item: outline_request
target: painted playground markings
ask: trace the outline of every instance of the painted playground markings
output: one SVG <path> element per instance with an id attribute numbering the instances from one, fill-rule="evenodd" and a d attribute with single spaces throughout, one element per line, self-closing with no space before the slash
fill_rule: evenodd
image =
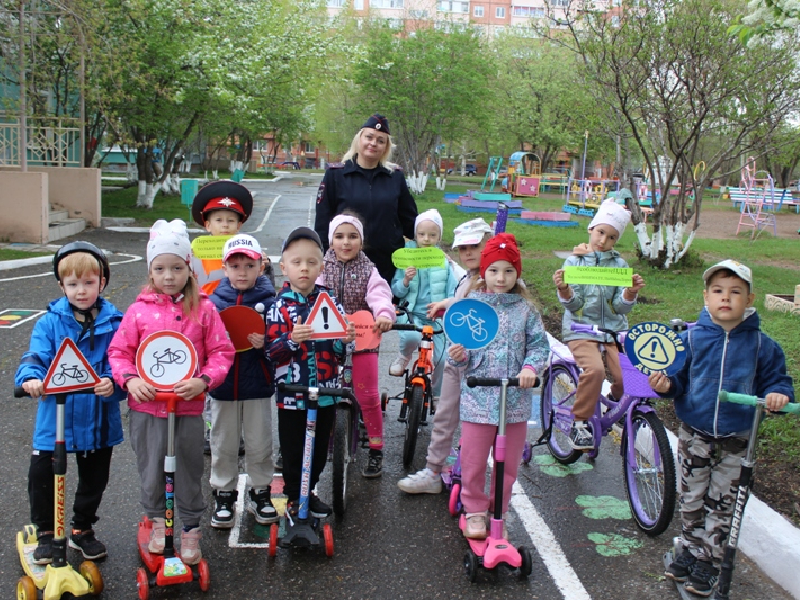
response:
<path id="1" fill-rule="evenodd" d="M 120 253 L 112 253 L 107 255 L 109 258 L 116 257 L 122 257 L 122 260 L 110 260 L 109 265 L 112 266 L 143 260 L 143 257 L 134 254 Z M 32 278 L 47 277 L 53 277 L 53 272 L 51 267 L 46 272 L 42 273 L 0 279 L 0 282 L 15 281 Z M 34 258 L 30 259 L 23 259 L 26 263 L 18 266 L 22 267 L 29 266 L 41 263 L 41 261 L 35 262 L 30 262 L 37 260 Z M 48 257 L 48 263 L 52 263 L 52 259 Z"/>
<path id="2" fill-rule="evenodd" d="M 0 312 L 0 329 L 12 329 L 20 325 L 38 317 L 47 311 L 42 310 L 22 309 L 6 309 L 1 311 Z"/>
<path id="3" fill-rule="evenodd" d="M 237 486 L 238 495 L 236 503 L 235 521 L 228 538 L 228 547 L 233 548 L 269 548 L 269 542 L 260 543 L 244 542 L 240 541 L 242 524 L 246 510 L 245 506 L 247 487 L 247 473 L 240 473 Z M 271 486 L 271 497 L 273 505 L 281 516 L 285 511 L 287 499 L 283 493 L 283 479 L 281 474 L 275 474 Z M 270 526 L 255 524 L 254 531 L 256 536 L 268 539 Z M 283 527 L 282 523 L 278 524 Z"/>

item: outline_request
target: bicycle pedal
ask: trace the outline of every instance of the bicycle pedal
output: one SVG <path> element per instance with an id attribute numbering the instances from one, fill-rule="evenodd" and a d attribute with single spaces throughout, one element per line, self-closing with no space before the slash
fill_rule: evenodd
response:
<path id="1" fill-rule="evenodd" d="M 407 422 L 407 418 L 405 417 L 398 417 L 397 421 L 402 423 L 406 423 Z"/>

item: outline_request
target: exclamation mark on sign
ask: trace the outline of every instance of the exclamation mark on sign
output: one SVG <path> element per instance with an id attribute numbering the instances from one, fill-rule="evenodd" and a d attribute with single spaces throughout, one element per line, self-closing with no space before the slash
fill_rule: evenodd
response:
<path id="1" fill-rule="evenodd" d="M 655 359 L 656 357 L 656 352 L 658 344 L 657 340 L 655 340 L 651 343 L 650 354 L 650 358 Z"/>
<path id="2" fill-rule="evenodd" d="M 326 307 L 324 305 L 321 309 L 324 324 L 323 327 L 326 331 L 327 330 L 329 329 L 328 318 L 328 310 L 330 310 Z"/>

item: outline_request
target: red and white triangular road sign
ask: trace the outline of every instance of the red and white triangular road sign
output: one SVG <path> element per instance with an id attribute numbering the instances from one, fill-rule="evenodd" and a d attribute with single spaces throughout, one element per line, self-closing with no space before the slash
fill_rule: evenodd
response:
<path id="1" fill-rule="evenodd" d="M 65 338 L 58 350 L 51 364 L 44 381 L 44 392 L 48 395 L 60 393 L 67 393 L 73 391 L 90 389 L 100 383 L 100 379 L 87 360 L 77 347 L 73 340 L 69 338 Z"/>
<path id="2" fill-rule="evenodd" d="M 339 312 L 330 296 L 326 292 L 321 292 L 318 296 L 317 300 L 308 317 L 307 324 L 311 325 L 314 332 L 311 336 L 311 340 L 343 338 L 347 336 L 347 324 L 343 315 Z"/>

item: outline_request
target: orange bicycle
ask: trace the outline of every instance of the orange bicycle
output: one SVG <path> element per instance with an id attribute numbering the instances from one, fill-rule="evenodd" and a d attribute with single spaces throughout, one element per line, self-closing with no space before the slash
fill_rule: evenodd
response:
<path id="1" fill-rule="evenodd" d="M 418 357 L 404 373 L 405 383 L 403 396 L 389 397 L 385 391 L 381 396 L 381 408 L 385 412 L 388 400 L 402 400 L 398 421 L 406 424 L 403 452 L 403 467 L 410 469 L 414 457 L 418 435 L 421 427 L 427 425 L 426 419 L 429 412 L 432 416 L 435 412 L 431 379 L 434 368 L 434 347 L 433 336 L 444 332 L 442 328 L 435 329 L 430 325 L 417 326 L 413 322 L 413 316 L 401 304 L 398 308 L 398 313 L 407 315 L 409 324 L 392 324 L 392 330 L 415 331 L 423 334 L 418 349 Z"/>

